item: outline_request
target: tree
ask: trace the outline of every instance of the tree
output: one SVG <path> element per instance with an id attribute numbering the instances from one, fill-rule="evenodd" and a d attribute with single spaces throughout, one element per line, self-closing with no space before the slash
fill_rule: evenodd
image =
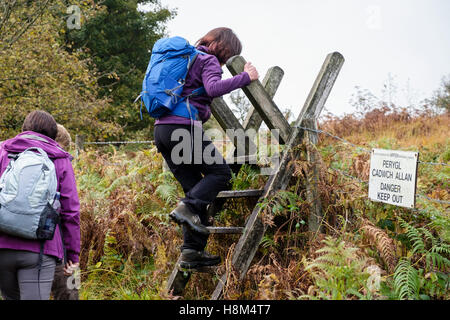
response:
<path id="1" fill-rule="evenodd" d="M 443 78 L 441 88 L 435 92 L 432 102 L 438 109 L 448 112 L 450 111 L 450 75 L 448 76 Z"/>
<path id="2" fill-rule="evenodd" d="M 0 6 L 0 40 L 2 44 L 0 51 L 10 48 L 16 42 L 20 39 L 22 35 L 34 25 L 37 20 L 41 18 L 43 14 L 47 11 L 51 2 L 50 0 L 43 1 L 39 1 L 3 0 Z"/>
<path id="3" fill-rule="evenodd" d="M 73 53 L 80 49 L 84 50 L 83 56 L 91 60 L 91 67 L 98 69 L 102 76 L 98 78 L 99 92 L 99 97 L 107 97 L 111 98 L 112 103 L 101 111 L 100 118 L 104 121 L 112 121 L 119 124 L 124 130 L 127 136 L 133 136 L 136 131 L 147 128 L 154 121 L 144 114 L 142 122 L 139 117 L 139 105 L 132 102 L 139 95 L 153 44 L 160 38 L 165 35 L 165 23 L 174 16 L 174 12 L 161 6 L 160 0 L 105 0 L 100 3 L 105 8 L 83 24 L 80 30 L 73 29 L 66 34 L 66 40 L 72 45 L 66 49 Z M 149 5 L 153 5 L 153 10 L 143 12 L 138 10 L 138 5 Z"/>
<path id="4" fill-rule="evenodd" d="M 83 60 L 78 52 L 68 53 L 62 46 L 60 37 L 61 27 L 66 21 L 62 19 L 67 7 L 66 1 L 51 1 L 51 7 L 46 0 L 28 1 L 21 0 L 4 3 L 3 12 L 0 21 L 2 27 L 0 38 L 0 67 L 0 111 L 2 116 L 0 120 L 0 139 L 6 139 L 20 132 L 24 118 L 30 111 L 38 109 L 46 110 L 54 116 L 57 121 L 65 126 L 72 134 L 83 133 L 93 138 L 106 138 L 121 134 L 121 128 L 111 122 L 98 120 L 98 116 L 101 111 L 108 108 L 109 103 L 106 98 L 98 99 L 97 72 L 87 67 L 87 62 Z M 32 15 L 39 12 L 38 19 Z"/>

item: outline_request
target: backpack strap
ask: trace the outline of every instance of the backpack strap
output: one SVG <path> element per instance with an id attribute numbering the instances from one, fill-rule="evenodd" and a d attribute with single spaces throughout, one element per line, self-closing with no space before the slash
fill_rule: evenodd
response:
<path id="1" fill-rule="evenodd" d="M 206 92 L 204 86 L 202 86 L 192 91 L 191 94 L 185 97 L 183 97 L 184 99 L 197 96 L 204 95 Z M 198 50 L 197 51 L 196 49 L 197 53 L 192 59 L 188 65 L 188 72 L 196 60 L 199 55 L 206 55 L 206 53 Z"/>
<path id="2" fill-rule="evenodd" d="M 206 94 L 206 91 L 204 87 L 203 86 L 201 87 L 196 89 L 192 91 L 192 92 L 189 96 L 189 97 L 193 97 L 200 96 Z"/>
<path id="3" fill-rule="evenodd" d="M 23 153 L 27 151 L 35 150 L 38 151 L 39 154 L 43 156 L 48 158 L 48 156 L 46 152 L 42 149 L 38 147 L 31 147 L 26 149 L 21 153 Z"/>
<path id="4" fill-rule="evenodd" d="M 143 101 L 142 94 L 146 92 L 147 91 L 144 91 L 140 93 L 136 98 L 133 103 L 134 105 L 139 99 L 141 100 L 140 103 L 140 119 L 143 120 L 142 111 Z"/>
<path id="5" fill-rule="evenodd" d="M 44 250 L 45 240 L 40 240 L 40 248 L 37 265 L 38 269 L 38 279 L 37 279 L 39 295 L 39 299 L 42 300 L 40 286 L 40 275 L 42 266 Z"/>
<path id="6" fill-rule="evenodd" d="M 201 51 L 197 50 L 196 49 L 196 53 L 191 59 L 191 57 L 187 55 L 186 57 L 188 60 L 186 75 L 182 83 L 178 86 L 172 89 L 168 89 L 164 91 L 171 96 L 175 98 L 178 103 L 183 101 L 186 99 L 194 96 L 198 96 L 203 94 L 206 93 L 206 92 L 203 86 L 194 90 L 190 95 L 184 96 L 180 96 L 174 95 L 174 91 L 185 85 L 185 81 L 188 73 L 194 63 L 199 55 L 205 55 L 207 54 Z"/>

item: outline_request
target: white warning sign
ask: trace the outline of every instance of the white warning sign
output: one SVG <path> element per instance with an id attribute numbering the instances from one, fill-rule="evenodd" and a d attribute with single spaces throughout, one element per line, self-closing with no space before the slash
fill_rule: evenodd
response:
<path id="1" fill-rule="evenodd" d="M 416 182 L 418 158 L 418 152 L 413 152 L 379 149 L 373 149 L 371 155 L 369 181 L 369 197 L 371 200 L 409 208 L 414 208 L 415 204 Z"/>

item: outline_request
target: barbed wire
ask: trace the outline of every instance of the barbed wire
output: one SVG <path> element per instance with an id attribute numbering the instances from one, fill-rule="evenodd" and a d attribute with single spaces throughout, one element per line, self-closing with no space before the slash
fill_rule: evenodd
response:
<path id="1" fill-rule="evenodd" d="M 367 180 L 363 180 L 348 173 L 340 169 L 335 168 L 331 166 L 327 168 L 337 172 L 346 177 L 356 181 L 362 184 L 368 185 L 369 183 L 369 181 Z M 447 205 L 450 205 L 450 201 L 442 200 L 428 197 L 427 195 L 417 193 L 416 196 L 420 197 L 429 201 Z"/>
<path id="2" fill-rule="evenodd" d="M 450 205 L 450 201 L 442 200 L 428 197 L 428 196 L 421 194 L 416 194 L 416 196 L 418 196 L 422 198 L 430 201 L 439 203 L 443 204 Z"/>
<path id="3" fill-rule="evenodd" d="M 143 141 L 92 141 L 82 143 L 85 145 L 97 145 L 116 144 L 154 144 L 154 140 L 145 140 Z M 233 141 L 229 140 L 212 140 L 212 142 L 219 142 L 226 143 L 230 143 Z"/>
<path id="4" fill-rule="evenodd" d="M 328 132 L 318 129 L 314 129 L 301 126 L 297 126 L 297 128 L 317 133 L 319 133 L 327 135 L 335 139 L 339 140 L 356 148 L 362 149 L 364 151 L 370 153 L 371 151 L 370 149 L 354 144 L 345 139 L 338 136 L 332 134 Z"/>
<path id="5" fill-rule="evenodd" d="M 348 144 L 354 147 L 359 148 L 367 152 L 372 152 L 369 149 L 359 146 L 348 141 L 342 138 L 322 130 L 318 130 L 301 126 L 298 126 L 298 128 L 312 132 L 324 134 Z M 368 184 L 369 182 L 361 179 L 357 177 L 351 175 L 339 169 L 330 166 L 331 169 L 342 174 L 347 177 L 355 180 L 363 184 Z M 422 194 L 415 194 L 418 196 L 429 201 L 447 205 L 449 205 L 450 201 L 443 200 L 432 198 Z M 422 164 L 435 165 L 450 166 L 449 164 L 443 163 L 426 162 L 422 161 L 418 161 L 418 163 Z"/>
<path id="6" fill-rule="evenodd" d="M 318 129 L 314 129 L 301 126 L 297 126 L 297 128 L 317 133 L 319 133 L 327 135 L 337 140 L 341 141 L 354 147 L 357 148 L 361 149 L 366 152 L 370 153 L 372 151 L 369 149 L 361 146 L 355 145 L 357 144 L 352 143 L 345 139 L 328 132 Z M 450 164 L 444 163 L 439 163 L 422 161 L 418 161 L 419 164 L 425 164 L 437 166 L 450 166 Z"/>
<path id="7" fill-rule="evenodd" d="M 438 163 L 430 162 L 418 161 L 419 164 L 425 164 L 439 166 L 450 166 L 450 164 L 444 163 Z"/>
<path id="8" fill-rule="evenodd" d="M 87 145 L 98 145 L 117 144 L 154 144 L 154 140 L 147 140 L 142 141 L 107 141 L 105 142 L 101 141 L 97 141 L 85 142 L 82 144 Z"/>

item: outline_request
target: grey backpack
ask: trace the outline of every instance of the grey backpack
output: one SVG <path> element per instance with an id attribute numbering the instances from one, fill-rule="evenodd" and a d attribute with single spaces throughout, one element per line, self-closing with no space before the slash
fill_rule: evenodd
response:
<path id="1" fill-rule="evenodd" d="M 40 148 L 29 148 L 17 155 L 10 154 L 11 161 L 6 169 L 0 178 L 0 231 L 7 234 L 27 239 L 46 240 L 53 240 L 54 232 L 59 221 L 59 213 L 51 206 L 58 196 L 57 189 L 57 178 L 54 164 L 49 158 L 46 152 Z"/>

